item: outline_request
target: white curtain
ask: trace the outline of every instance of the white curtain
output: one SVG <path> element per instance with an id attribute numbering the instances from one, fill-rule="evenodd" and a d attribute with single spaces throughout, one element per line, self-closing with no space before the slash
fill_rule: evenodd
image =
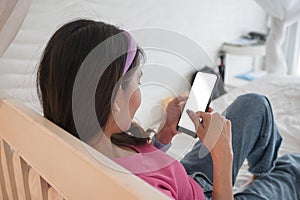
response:
<path id="1" fill-rule="evenodd" d="M 31 3 L 31 0 L 0 0 L 0 57 L 1 57 L 15 37 L 19 30 L 25 18 Z"/>
<path id="2" fill-rule="evenodd" d="M 271 17 L 270 31 L 267 39 L 266 46 L 266 67 L 267 71 L 271 73 L 282 74 L 287 74 L 287 65 L 282 47 L 285 39 L 287 26 L 289 26 L 299 18 L 300 18 L 300 0 L 255 0 Z"/>

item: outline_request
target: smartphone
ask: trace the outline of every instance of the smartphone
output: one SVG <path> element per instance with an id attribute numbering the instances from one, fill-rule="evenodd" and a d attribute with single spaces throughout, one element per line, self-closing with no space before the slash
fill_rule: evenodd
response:
<path id="1" fill-rule="evenodd" d="M 186 110 L 190 110 L 195 112 L 200 111 L 204 112 L 208 110 L 210 102 L 211 102 L 211 97 L 216 84 L 219 78 L 218 75 L 214 74 L 207 73 L 201 72 L 197 72 L 194 78 L 192 86 L 190 91 L 189 96 L 185 105 L 178 124 L 177 129 L 180 133 L 181 132 L 185 133 L 193 137 L 197 137 L 194 124 L 187 113 Z"/>

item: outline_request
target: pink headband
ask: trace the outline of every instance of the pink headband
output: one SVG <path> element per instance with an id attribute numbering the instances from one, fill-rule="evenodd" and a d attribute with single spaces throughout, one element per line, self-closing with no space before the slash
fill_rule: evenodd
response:
<path id="1" fill-rule="evenodd" d="M 123 75 L 122 73 L 123 77 L 128 70 L 133 61 L 136 54 L 137 49 L 137 45 L 134 39 L 127 31 L 123 31 L 123 33 L 127 36 L 128 40 L 128 47 L 126 60 L 123 72 Z"/>

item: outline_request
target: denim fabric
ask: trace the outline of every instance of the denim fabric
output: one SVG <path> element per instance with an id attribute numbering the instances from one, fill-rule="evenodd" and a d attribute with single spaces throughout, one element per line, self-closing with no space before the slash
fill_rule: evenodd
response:
<path id="1" fill-rule="evenodd" d="M 288 154 L 278 158 L 275 168 L 271 172 L 271 173 L 267 175 L 263 175 L 257 178 L 253 183 L 234 195 L 235 200 L 300 200 L 300 154 Z"/>
<path id="2" fill-rule="evenodd" d="M 262 176 L 259 178 L 268 177 L 273 173 L 278 150 L 280 146 L 282 139 L 278 131 L 274 120 L 271 106 L 267 98 L 263 96 L 255 94 L 247 94 L 239 97 L 224 111 L 223 115 L 232 122 L 232 144 L 234 156 L 233 163 L 233 175 L 232 180 L 234 185 L 239 170 L 246 158 L 248 160 L 249 170 L 253 174 Z M 199 140 L 194 146 L 191 152 L 188 153 L 181 161 L 188 174 L 193 176 L 199 172 L 203 173 L 213 183 L 213 168 L 211 156 L 208 151 Z M 264 194 L 268 192 L 264 190 L 265 188 L 253 185 L 254 188 Z M 247 199 L 251 199 L 251 191 L 249 188 Z M 253 194 L 253 199 L 262 199 L 258 197 Z M 286 192 L 290 192 L 295 194 L 295 190 L 285 191 Z M 273 190 L 272 194 L 280 196 L 280 194 L 275 194 Z M 300 165 L 299 160 L 296 164 Z M 268 184 L 272 185 L 272 181 Z M 280 169 L 275 169 L 280 172 Z M 243 196 L 241 192 L 239 195 Z M 198 183 L 200 182 L 195 179 Z"/>
<path id="3" fill-rule="evenodd" d="M 205 195 L 206 199 L 206 200 L 210 200 L 212 198 L 212 194 L 213 184 L 207 177 L 206 175 L 200 172 L 196 172 L 191 175 L 191 176 L 201 187 Z"/>

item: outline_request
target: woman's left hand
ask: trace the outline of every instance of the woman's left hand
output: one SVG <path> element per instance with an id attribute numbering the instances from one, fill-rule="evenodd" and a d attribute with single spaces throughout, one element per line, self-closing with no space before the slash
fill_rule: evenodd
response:
<path id="1" fill-rule="evenodd" d="M 164 126 L 167 126 L 172 133 L 174 133 L 173 136 L 176 135 L 177 131 L 177 126 L 182 112 L 188 97 L 184 96 L 179 96 L 170 101 L 166 109 L 166 118 Z M 209 107 L 207 112 L 211 113 L 214 110 L 210 107 Z"/>
<path id="2" fill-rule="evenodd" d="M 169 144 L 172 140 L 172 139 L 177 133 L 177 126 L 183 109 L 186 102 L 188 98 L 187 96 L 178 96 L 171 100 L 168 105 L 166 109 L 166 112 L 165 119 L 162 124 L 161 124 L 159 129 L 160 131 L 156 134 L 156 138 L 162 143 L 165 144 Z M 207 112 L 213 112 L 213 108 L 209 107 Z"/>
<path id="3" fill-rule="evenodd" d="M 171 100 L 166 108 L 166 115 L 165 126 L 169 127 L 169 130 L 173 133 L 173 137 L 177 132 L 177 125 L 179 121 L 181 114 L 188 97 L 184 96 L 179 96 Z"/>
<path id="4" fill-rule="evenodd" d="M 162 123 L 160 127 L 160 131 L 157 133 L 156 137 L 161 143 L 166 144 L 170 143 L 172 139 L 177 133 L 177 125 L 178 123 L 183 109 L 188 97 L 184 96 L 178 96 L 170 101 L 167 106 L 166 108 L 165 119 Z"/>
<path id="5" fill-rule="evenodd" d="M 166 109 L 166 113 L 164 122 L 161 124 L 159 133 L 155 136 L 161 143 L 166 144 L 170 143 L 172 139 L 177 133 L 177 126 L 183 109 L 188 97 L 184 96 L 178 96 L 170 101 L 167 106 Z M 214 110 L 213 109 L 209 107 L 208 112 L 212 112 Z"/>

